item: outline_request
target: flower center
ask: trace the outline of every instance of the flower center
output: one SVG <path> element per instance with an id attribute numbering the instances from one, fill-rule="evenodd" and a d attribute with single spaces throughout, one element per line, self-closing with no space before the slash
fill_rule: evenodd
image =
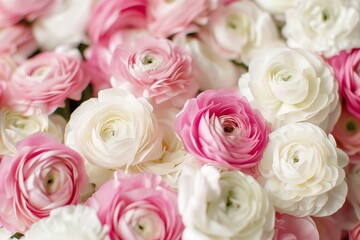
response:
<path id="1" fill-rule="evenodd" d="M 220 122 L 224 133 L 227 135 L 232 135 L 236 133 L 236 130 L 238 127 L 237 121 L 232 117 L 230 116 L 221 116 L 220 118 Z"/>
<path id="2" fill-rule="evenodd" d="M 353 132 L 353 133 L 357 131 L 357 127 L 355 122 L 351 120 L 346 124 L 346 128 L 349 132 Z"/>
<path id="3" fill-rule="evenodd" d="M 141 58 L 141 67 L 142 69 L 147 71 L 148 70 L 154 70 L 156 69 L 162 64 L 163 60 L 161 56 L 152 54 L 147 54 Z"/>

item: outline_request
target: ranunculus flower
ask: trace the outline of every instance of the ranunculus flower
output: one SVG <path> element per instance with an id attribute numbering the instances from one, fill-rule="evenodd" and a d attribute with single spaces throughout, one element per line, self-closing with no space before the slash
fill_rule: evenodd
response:
<path id="1" fill-rule="evenodd" d="M 176 36 L 174 41 L 179 45 L 189 51 L 192 57 L 193 61 L 193 66 L 192 66 L 195 78 L 199 85 L 200 90 L 216 89 L 227 88 L 235 88 L 238 80 L 241 74 L 246 71 L 229 60 L 228 60 L 219 56 L 211 47 L 207 45 L 199 39 L 195 37 L 189 36 L 180 36 L 180 34 Z"/>
<path id="2" fill-rule="evenodd" d="M 41 132 L 45 132 L 51 134 L 60 141 L 62 141 L 64 132 L 62 128 L 57 123 L 52 121 L 50 117 L 46 115 L 36 115 L 26 116 L 18 112 L 8 108 L 4 107 L 0 109 L 0 156 L 7 154 L 15 154 L 17 150 L 16 145 L 19 141 L 35 133 Z M 64 127 L 66 121 L 62 117 L 58 116 L 56 118 L 64 123 Z"/>
<path id="3" fill-rule="evenodd" d="M 239 171 L 220 171 L 212 166 L 205 165 L 199 170 L 189 167 L 183 168 L 179 181 L 179 209 L 185 228 L 182 240 L 188 240 L 199 239 L 203 240 L 214 239 L 238 239 L 269 240 L 273 238 L 274 230 L 275 212 L 263 188 L 258 184 L 254 178 Z"/>
<path id="4" fill-rule="evenodd" d="M 128 90 L 138 97 L 142 96 L 148 99 L 152 103 L 159 105 L 164 104 L 176 107 L 182 107 L 187 99 L 194 96 L 198 89 L 198 85 L 194 78 L 192 73 L 191 56 L 182 48 L 173 44 L 170 40 L 154 38 L 142 38 L 133 41 L 127 42 L 118 46 L 112 56 L 111 69 L 113 77 L 111 83 L 113 87 L 120 88 Z"/>
<path id="5" fill-rule="evenodd" d="M 343 51 L 338 55 L 328 60 L 333 69 L 335 74 L 335 78 L 338 80 L 340 93 L 343 97 L 345 101 L 345 105 L 349 112 L 360 120 L 360 48 L 357 48 L 348 53 L 345 51 Z"/>
<path id="6" fill-rule="evenodd" d="M 128 41 L 132 41 L 136 39 L 148 36 L 148 32 L 142 29 L 134 29 L 130 28 L 128 29 L 124 29 L 118 32 L 113 33 L 111 36 L 107 36 L 108 38 L 99 43 L 92 43 L 90 47 L 86 49 L 85 54 L 86 59 L 85 65 L 86 71 L 88 71 L 91 76 L 91 81 L 94 95 L 97 96 L 98 91 L 111 87 L 110 81 L 111 75 L 111 59 L 113 54 L 115 50 L 118 45 Z"/>
<path id="7" fill-rule="evenodd" d="M 285 214 L 276 213 L 275 229 L 275 233 L 274 240 L 306 240 L 304 239 L 313 240 L 318 240 L 320 239 L 316 224 L 312 219 L 312 218 L 308 216 L 300 218 Z"/>
<path id="8" fill-rule="evenodd" d="M 129 169 L 129 172 L 133 173 L 138 172 L 147 172 L 161 176 L 165 182 L 175 189 L 177 188 L 178 177 L 184 165 L 194 162 L 194 157 L 190 154 L 186 152 L 183 145 L 181 141 L 177 136 L 174 129 L 174 123 L 176 116 L 180 110 L 173 108 L 164 108 L 166 109 L 159 110 L 155 112 L 157 118 L 159 123 L 159 127 L 162 129 L 163 135 L 162 143 L 164 151 L 162 156 L 158 159 L 150 161 L 146 161 L 140 164 L 135 165 L 133 168 Z"/>
<path id="9" fill-rule="evenodd" d="M 269 12 L 273 14 L 275 14 L 275 16 L 284 15 L 287 10 L 292 8 L 296 6 L 296 4 L 301 0 L 274 0 L 270 1 L 266 0 L 255 0 L 255 1 L 260 7 Z"/>
<path id="10" fill-rule="evenodd" d="M 43 134 L 34 134 L 21 141 L 17 146 L 17 152 L 15 156 L 6 156 L 1 160 L 0 167 L 0 197 L 1 201 L 0 210 L 0 225 L 13 232 L 23 232 L 40 219 L 48 216 L 51 210 L 66 205 L 80 203 L 80 194 L 87 181 L 85 170 L 83 166 L 84 162 L 80 155 L 51 137 Z"/>
<path id="11" fill-rule="evenodd" d="M 200 94 L 195 98 L 189 99 L 182 110 L 178 115 L 175 124 L 176 133 L 180 136 L 186 150 L 193 155 L 203 163 L 211 163 L 223 167 L 231 169 L 248 169 L 254 167 L 261 159 L 263 151 L 268 141 L 268 135 L 269 131 L 264 120 L 259 112 L 252 109 L 246 99 L 240 96 L 233 90 L 222 89 L 224 90 L 208 90 Z"/>
<path id="12" fill-rule="evenodd" d="M 272 45 L 280 42 L 280 37 L 275 24 L 269 13 L 262 10 L 253 2 L 249 0 L 238 0 L 226 5 L 221 6 L 211 13 L 208 23 L 199 33 L 202 40 L 221 57 L 238 61 L 248 63 L 255 51 L 263 47 Z"/>
<path id="13" fill-rule="evenodd" d="M 0 0 L 0 16 L 7 16 L 7 18 L 13 19 L 19 21 L 23 18 L 25 18 L 30 21 L 34 20 L 36 18 L 57 8 L 61 7 L 61 5 L 64 0 L 29 0 L 25 1 L 21 0 L 14 0 L 10 1 L 6 0 Z"/>
<path id="14" fill-rule="evenodd" d="M 62 6 L 58 8 L 54 11 L 42 16 L 36 20 L 32 26 L 33 33 L 38 43 L 42 49 L 52 50 L 59 46 L 66 45 L 70 45 L 74 47 L 82 41 L 86 39 L 85 34 L 89 19 L 91 10 L 95 0 L 64 0 Z"/>
<path id="15" fill-rule="evenodd" d="M 309 123 L 291 123 L 280 128 L 272 132 L 269 136 L 270 140 L 263 155 L 263 158 L 259 165 L 260 176 L 258 180 L 264 187 L 270 199 L 278 212 L 300 217 L 309 216 L 316 216 L 320 217 L 330 215 L 334 213 L 344 204 L 347 192 L 347 185 L 345 181 L 345 172 L 343 168 L 348 164 L 348 157 L 343 151 L 336 147 L 336 143 L 334 139 L 330 134 L 328 136 L 321 128 Z"/>
<path id="16" fill-rule="evenodd" d="M 216 0 L 199 0 L 195 1 L 191 0 L 177 0 L 173 1 L 163 0 L 148 0 L 147 5 L 147 13 L 148 27 L 150 31 L 153 35 L 163 37 L 167 37 L 173 34 L 185 31 L 189 26 L 193 24 L 198 24 L 203 25 L 207 22 L 208 12 L 216 8 L 218 1 Z"/>
<path id="17" fill-rule="evenodd" d="M 89 36 L 92 42 L 99 43 L 97 42 L 102 42 L 107 45 L 110 37 L 114 34 L 131 28 L 144 29 L 147 27 L 146 16 L 146 0 L 134 0 L 130 1 L 124 0 L 100 0 L 96 5 L 91 13 L 90 20 L 88 26 L 89 30 Z"/>
<path id="18" fill-rule="evenodd" d="M 307 1 L 299 1 L 295 7 L 286 12 L 286 23 L 282 31 L 287 41 L 288 46 L 293 47 L 302 48 L 319 53 L 327 57 L 335 56 L 342 50 L 349 50 L 356 47 L 360 47 L 360 1 L 356 0 L 309 0 Z"/>
<path id="19" fill-rule="evenodd" d="M 59 107 L 64 105 L 66 98 L 70 98 L 76 100 L 80 100 L 82 92 L 89 82 L 89 77 L 83 72 L 81 57 L 77 50 L 66 52 L 43 52 L 23 62 L 16 70 L 13 75 L 11 80 L 8 84 L 10 98 L 9 105 L 15 109 L 27 115 L 36 114 L 49 114 L 55 111 Z"/>
<path id="20" fill-rule="evenodd" d="M 109 240 L 110 238 L 107 234 L 108 228 L 102 225 L 98 218 L 95 210 L 89 207 L 81 205 L 71 205 L 62 207 L 52 210 L 49 217 L 42 219 L 36 223 L 34 223 L 21 240 L 47 240 L 51 239 L 72 240 Z"/>
<path id="21" fill-rule="evenodd" d="M 98 2 L 91 14 L 88 29 L 91 42 L 90 46 L 85 53 L 87 59 L 86 66 L 92 77 L 91 82 L 93 86 L 94 95 L 96 96 L 99 90 L 111 87 L 110 80 L 111 74 L 110 67 L 111 57 L 117 45 L 122 43 L 128 41 L 148 35 L 146 17 L 146 0 L 134 0 L 130 1 L 124 0 L 103 0 Z"/>
<path id="22" fill-rule="evenodd" d="M 0 30 L 0 43 L 1 41 L 0 50 L 0 54 L 6 54 L 12 56 L 14 60 L 19 63 L 23 61 L 36 50 L 38 46 L 32 33 L 30 28 L 22 24 L 18 24 L 11 26 L 7 27 Z"/>
<path id="23" fill-rule="evenodd" d="M 144 161 L 154 160 L 160 158 L 162 154 L 162 133 L 158 127 L 157 119 L 153 114 L 152 106 L 143 98 L 136 98 L 129 92 L 119 89 L 110 88 L 100 91 L 97 98 L 93 98 L 84 102 L 73 112 L 66 128 L 65 143 L 83 155 L 86 160 L 95 165 L 109 169 L 127 168 Z"/>
<path id="24" fill-rule="evenodd" d="M 121 172 L 117 172 L 116 178 L 105 183 L 85 204 L 96 209 L 99 218 L 102 223 L 107 225 L 110 229 L 109 234 L 112 240 L 129 239 L 150 239 L 177 240 L 181 239 L 183 228 L 177 205 L 177 196 L 175 192 L 161 180 L 160 176 L 143 173 L 128 177 L 124 177 Z"/>
<path id="25" fill-rule="evenodd" d="M 259 52 L 259 55 L 253 58 L 249 66 L 249 73 L 242 75 L 239 81 L 239 86 L 241 95 L 245 96 L 253 107 L 260 110 L 265 119 L 272 124 L 273 130 L 289 123 L 298 122 L 309 122 L 319 126 L 327 132 L 330 132 L 338 119 L 341 109 L 339 101 L 338 89 L 338 85 L 330 69 L 324 61 L 317 55 L 311 52 L 301 49 L 279 48 L 270 48 Z"/>
<path id="26" fill-rule="evenodd" d="M 355 118 L 352 114 L 349 113 L 347 109 L 343 107 L 340 117 L 336 124 L 332 133 L 337 143 L 338 147 L 347 153 L 349 157 L 351 162 L 360 162 L 360 119 Z"/>

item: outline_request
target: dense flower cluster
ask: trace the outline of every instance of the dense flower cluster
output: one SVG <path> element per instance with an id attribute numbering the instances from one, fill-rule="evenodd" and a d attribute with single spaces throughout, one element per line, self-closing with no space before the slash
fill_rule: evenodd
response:
<path id="1" fill-rule="evenodd" d="M 59 0 L 0 0 L 0 239 L 37 240 L 41 239 L 84 240 L 207 240 L 224 239 L 279 240 L 360 239 L 360 0 Z"/>

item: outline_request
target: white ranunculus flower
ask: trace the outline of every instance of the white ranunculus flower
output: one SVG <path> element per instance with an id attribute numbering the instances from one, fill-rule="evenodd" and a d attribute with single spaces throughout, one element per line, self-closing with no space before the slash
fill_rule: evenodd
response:
<path id="1" fill-rule="evenodd" d="M 182 171 L 179 181 L 179 193 L 178 197 L 179 211 L 182 217 L 185 228 L 183 235 L 184 240 L 202 239 L 207 240 L 214 239 L 229 240 L 242 239 L 263 240 L 272 239 L 274 231 L 275 212 L 263 188 L 258 184 L 254 178 L 239 171 L 221 171 L 212 166 L 205 165 L 200 169 L 196 170 L 190 167 L 185 167 Z"/>
<path id="2" fill-rule="evenodd" d="M 209 46 L 205 44 L 200 40 L 196 38 L 192 37 L 179 37 L 175 39 L 176 43 L 189 51 L 194 61 L 194 69 L 196 80 L 199 84 L 201 90 L 214 89 L 229 88 L 235 88 L 240 75 L 246 71 L 233 63 L 227 59 L 223 58 L 213 51 Z"/>
<path id="3" fill-rule="evenodd" d="M 32 26 L 33 33 L 40 47 L 47 50 L 52 50 L 61 45 L 76 45 L 85 40 L 85 36 L 92 7 L 95 1 L 96 0 L 63 0 L 63 6 L 52 12 L 37 19 Z"/>
<path id="4" fill-rule="evenodd" d="M 277 29 L 275 23 L 269 14 L 261 9 L 253 2 L 249 0 L 243 0 L 241 1 L 234 1 L 227 5 L 224 5 L 218 8 L 210 15 L 208 24 L 199 32 L 199 35 L 202 40 L 221 57 L 238 61 L 247 64 L 252 57 L 255 51 L 266 46 L 270 46 L 277 45 L 281 40 Z"/>
<path id="5" fill-rule="evenodd" d="M 176 188 L 179 175 L 184 165 L 195 161 L 192 155 L 186 152 L 183 145 L 181 140 L 177 137 L 174 128 L 174 124 L 176 116 L 180 110 L 175 108 L 167 108 L 165 109 L 156 111 L 155 114 L 157 118 L 159 123 L 159 127 L 162 129 L 163 135 L 162 143 L 164 151 L 163 155 L 158 159 L 151 161 L 147 161 L 136 165 L 132 168 L 128 170 L 133 173 L 138 172 L 149 172 L 161 176 L 168 184 L 174 188 Z"/>
<path id="6" fill-rule="evenodd" d="M 342 50 L 349 50 L 356 47 L 360 47 L 360 0 L 307 0 L 305 1 L 299 1 L 299 4 L 294 8 L 286 12 L 286 24 L 283 29 L 283 33 L 287 40 L 288 46 L 302 48 L 317 52 L 329 57 L 336 55 Z"/>
<path id="7" fill-rule="evenodd" d="M 279 48 L 272 48 L 261 51 L 250 63 L 248 73 L 241 76 L 239 83 L 240 93 L 247 98 L 251 105 L 259 110 L 267 121 L 271 123 L 273 128 L 276 129 L 291 122 L 303 122 L 307 121 L 319 126 L 327 132 L 331 131 L 339 117 L 341 108 L 339 103 L 338 86 L 332 72 L 326 63 L 317 55 L 309 51 L 301 49 Z"/>
<path id="8" fill-rule="evenodd" d="M 153 113 L 152 106 L 143 98 L 136 98 L 129 92 L 119 89 L 106 89 L 98 92 L 98 98 L 93 98 L 84 102 L 73 112 L 69 121 L 66 127 L 65 140 L 65 144 L 79 152 L 84 158 L 92 164 L 108 169 L 124 169 L 142 162 L 157 159 L 161 157 L 163 152 L 162 147 L 162 133 L 158 126 L 157 120 Z"/>
<path id="9" fill-rule="evenodd" d="M 318 216 L 316 217 L 328 216 L 336 212 L 344 203 L 347 193 L 347 185 L 345 181 L 345 171 L 342 169 L 348 164 L 348 157 L 343 151 L 336 147 L 336 143 L 331 134 L 327 135 L 321 128 L 309 123 L 291 123 L 272 132 L 269 136 L 269 142 L 258 167 L 261 175 L 258 179 L 265 189 L 273 203 L 277 211 L 298 217 L 311 216 Z"/>
<path id="10" fill-rule="evenodd" d="M 63 137 L 65 123 L 65 119 L 58 115 L 46 116 L 48 115 L 35 115 L 27 116 L 23 114 L 12 109 L 6 108 L 2 108 L 0 111 L 0 155 L 11 154 L 16 153 L 16 145 L 18 142 L 26 137 L 39 132 L 49 133 L 61 141 L 62 141 Z"/>
<path id="11" fill-rule="evenodd" d="M 282 16 L 287 10 L 292 8 L 295 7 L 299 0 L 270 0 L 272 1 L 266 0 L 255 0 L 255 1 L 260 7 L 269 12 L 273 14 L 277 15 L 281 14 Z"/>
<path id="12" fill-rule="evenodd" d="M 70 205 L 52 210 L 50 216 L 39 221 L 33 224 L 27 232 L 26 231 L 22 240 L 75 240 L 109 240 L 107 233 L 108 230 L 106 226 L 103 226 L 98 218 L 95 210 L 89 207 L 82 205 Z"/>

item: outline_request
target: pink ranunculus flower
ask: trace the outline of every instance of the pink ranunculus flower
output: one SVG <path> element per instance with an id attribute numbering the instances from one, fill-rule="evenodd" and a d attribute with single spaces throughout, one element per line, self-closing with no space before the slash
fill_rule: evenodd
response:
<path id="1" fill-rule="evenodd" d="M 110 81 L 111 75 L 110 66 L 113 53 L 118 45 L 128 41 L 131 41 L 142 37 L 149 36 L 147 31 L 143 29 L 131 28 L 126 29 L 122 29 L 121 31 L 115 32 L 105 38 L 101 41 L 92 43 L 90 47 L 86 50 L 85 55 L 87 60 L 85 63 L 85 68 L 91 76 L 91 83 L 93 87 L 93 95 L 96 96 L 99 91 L 111 87 Z"/>
<path id="2" fill-rule="evenodd" d="M 0 0 L 0 10 L 1 8 L 0 15 L 6 16 L 11 19 L 17 20 L 18 21 L 25 18 L 31 21 L 38 17 L 51 11 L 57 8 L 61 7 L 61 5 L 64 0 L 29 0 L 25 1 L 21 0 L 10 0 L 12 1 L 4 0 Z"/>
<path id="3" fill-rule="evenodd" d="M 343 97 L 345 101 L 345 105 L 349 112 L 353 115 L 360 120 L 360 48 L 357 48 L 348 53 L 345 51 L 340 52 L 340 54 L 328 60 L 335 72 L 335 77 L 339 83 L 339 87 L 340 93 Z"/>
<path id="4" fill-rule="evenodd" d="M 80 194 L 82 190 L 87 182 L 87 178 L 83 164 L 83 159 L 78 153 L 67 147 L 51 137 L 43 134 L 34 134 L 21 141 L 17 146 L 18 152 L 12 157 L 8 155 L 1 160 L 0 169 L 0 197 L 1 201 L 0 208 L 0 224 L 10 231 L 17 232 L 23 232 L 40 219 L 48 216 L 51 210 L 66 205 L 80 203 Z"/>
<path id="5" fill-rule="evenodd" d="M 174 34 L 185 31 L 190 26 L 196 24 L 202 25 L 206 24 L 209 12 L 217 7 L 218 3 L 218 0 L 178 0 L 174 1 L 164 0 L 149 0 L 147 4 L 147 12 L 148 26 L 149 30 L 153 35 L 163 37 L 167 37 Z"/>
<path id="6" fill-rule="evenodd" d="M 109 235 L 112 240 L 145 239 L 179 240 L 184 228 L 178 210 L 176 193 L 162 181 L 160 176 L 145 173 L 134 175 L 129 177 L 125 177 L 122 172 L 117 172 L 114 179 L 107 182 L 86 202 L 87 205 L 96 209 L 101 222 L 110 227 Z"/>
<path id="7" fill-rule="evenodd" d="M 349 160 L 354 163 L 356 162 L 359 163 L 360 161 L 360 119 L 358 119 L 347 110 L 346 107 L 342 107 L 342 111 L 339 119 L 336 124 L 332 133 L 336 141 L 339 148 L 346 152 L 349 157 Z"/>
<path id="8" fill-rule="evenodd" d="M 89 76 L 83 70 L 80 54 L 74 50 L 74 52 L 43 52 L 26 61 L 19 66 L 14 73 L 11 80 L 8 84 L 9 94 L 11 98 L 8 103 L 18 111 L 28 115 L 35 114 L 49 114 L 55 111 L 58 107 L 63 105 L 67 97 L 76 100 L 80 100 L 82 92 L 89 82 Z"/>
<path id="9" fill-rule="evenodd" d="M 259 112 L 251 108 L 246 99 L 233 90 L 222 89 L 224 90 L 208 90 L 198 95 L 198 98 L 189 99 L 182 110 L 178 115 L 175 122 L 175 128 L 176 132 L 181 138 L 185 148 L 189 152 L 204 163 L 212 163 L 225 168 L 242 170 L 251 168 L 257 165 L 261 158 L 268 141 L 268 136 L 269 130 L 263 118 Z"/>
<path id="10" fill-rule="evenodd" d="M 38 46 L 30 28 L 22 24 L 19 24 L 7 27 L 0 30 L 0 43 L 1 41 L 0 50 L 0 54 L 7 54 L 13 57 L 16 62 L 21 62 L 23 61 L 36 50 Z"/>
<path id="11" fill-rule="evenodd" d="M 170 40 L 154 38 L 143 38 L 119 45 L 116 49 L 113 55 L 111 65 L 112 76 L 111 83 L 113 87 L 126 89 L 133 93 L 136 97 L 146 97 L 153 105 L 170 105 L 176 107 L 182 107 L 186 100 L 191 97 L 195 96 L 198 89 L 198 84 L 195 80 L 192 71 L 192 58 L 185 50 L 178 46 L 175 46 Z"/>
<path id="12" fill-rule="evenodd" d="M 134 0 L 130 1 L 124 0 L 100 0 L 92 11 L 88 27 L 89 36 L 91 41 L 90 47 L 87 49 L 85 54 L 87 59 L 85 66 L 87 71 L 91 74 L 91 81 L 93 88 L 93 94 L 96 96 L 99 90 L 111 87 L 110 80 L 111 74 L 110 67 L 111 57 L 117 45 L 118 45 L 126 41 L 130 41 L 148 34 L 147 30 L 146 13 L 146 0 Z"/>
<path id="13" fill-rule="evenodd" d="M 91 14 L 88 30 L 91 41 L 96 43 L 102 41 L 108 41 L 109 37 L 115 33 L 122 30 L 130 28 L 146 29 L 146 0 L 134 0 L 130 1 L 126 0 L 101 0 L 94 8 Z"/>
<path id="14" fill-rule="evenodd" d="M 285 214 L 276 213 L 275 228 L 275 233 L 274 240 L 303 240 L 308 239 L 315 240 L 319 240 L 319 234 L 315 223 L 310 216 L 300 218 Z"/>

